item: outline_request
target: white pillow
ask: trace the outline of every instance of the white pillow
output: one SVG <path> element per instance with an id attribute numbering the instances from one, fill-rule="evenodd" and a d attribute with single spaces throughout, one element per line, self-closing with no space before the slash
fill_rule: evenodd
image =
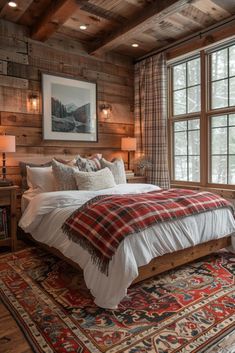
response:
<path id="1" fill-rule="evenodd" d="M 55 185 L 55 179 L 52 171 L 52 167 L 32 167 L 26 166 L 27 172 L 27 182 L 30 189 L 30 191 L 44 192 L 48 192 L 56 190 Z"/>
<path id="2" fill-rule="evenodd" d="M 116 159 L 111 162 L 108 161 L 103 158 L 101 160 L 101 165 L 104 169 L 106 167 L 110 169 L 114 177 L 115 183 L 118 184 L 124 184 L 128 181 L 126 181 L 126 176 L 124 163 L 122 159 Z"/>
<path id="3" fill-rule="evenodd" d="M 78 189 L 81 190 L 93 190 L 95 191 L 114 187 L 116 184 L 114 180 L 114 178 L 111 172 L 108 168 L 104 168 L 95 172 L 90 172 L 74 171 L 74 177 L 76 181 Z"/>

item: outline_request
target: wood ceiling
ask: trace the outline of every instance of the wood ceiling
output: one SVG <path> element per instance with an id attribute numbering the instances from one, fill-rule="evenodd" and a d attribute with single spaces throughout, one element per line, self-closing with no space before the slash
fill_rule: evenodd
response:
<path id="1" fill-rule="evenodd" d="M 52 37 L 75 40 L 83 45 L 88 53 L 98 55 L 109 51 L 113 51 L 137 58 L 153 50 L 169 45 L 182 38 L 230 17 L 235 14 L 235 0 L 112 0 L 15 0 L 19 6 L 14 9 L 9 7 L 8 1 L 0 0 L 0 18 L 21 24 L 29 27 L 32 39 L 42 41 L 46 41 Z M 88 28 L 84 31 L 78 27 L 83 24 Z M 132 48 L 131 43 L 137 43 L 140 47 Z"/>

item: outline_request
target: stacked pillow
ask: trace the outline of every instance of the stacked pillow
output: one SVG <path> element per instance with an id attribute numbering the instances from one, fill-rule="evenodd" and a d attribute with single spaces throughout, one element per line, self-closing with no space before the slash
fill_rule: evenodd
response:
<path id="1" fill-rule="evenodd" d="M 22 187 L 23 191 L 25 191 L 30 188 L 29 187 L 27 180 L 27 166 L 34 168 L 32 167 L 42 168 L 51 166 L 51 161 L 43 164 L 28 163 L 24 162 L 19 162 L 20 172 L 22 179 Z"/>
<path id="2" fill-rule="evenodd" d="M 93 171 L 94 172 L 98 170 L 102 169 L 101 162 L 100 163 L 102 156 L 101 154 L 95 154 L 88 158 L 84 158 L 78 155 L 75 163 L 80 171 L 89 172 Z"/>
<path id="3" fill-rule="evenodd" d="M 121 184 L 126 183 L 126 178 L 124 164 L 122 159 L 116 159 L 111 162 L 104 159 L 101 154 L 95 154 L 88 158 L 84 158 L 78 155 L 74 160 L 68 160 L 54 159 L 50 162 L 43 165 L 28 164 L 21 162 L 20 164 L 22 176 L 27 174 L 27 185 L 29 191 L 44 192 L 60 190 L 99 190 L 113 187 L 117 184 Z M 26 188 L 25 178 L 21 180 L 24 184 L 24 188 Z"/>
<path id="4" fill-rule="evenodd" d="M 115 159 L 111 162 L 108 161 L 103 158 L 101 160 L 101 164 L 102 168 L 109 168 L 113 175 L 115 180 L 116 184 L 125 184 L 126 182 L 126 177 L 124 163 L 122 159 Z"/>
<path id="5" fill-rule="evenodd" d="M 74 174 L 74 178 L 76 182 L 78 190 L 100 190 L 115 187 L 116 184 L 112 173 L 108 168 L 104 168 L 99 170 L 95 172 L 91 171 L 92 172 L 76 171 Z"/>
<path id="6" fill-rule="evenodd" d="M 57 160 L 53 159 L 52 162 L 52 168 L 56 184 L 56 189 L 59 190 L 75 190 L 76 188 L 76 183 L 74 177 L 74 171 L 79 168 L 76 167 L 78 166 L 70 166 L 66 164 L 58 162 Z"/>
<path id="7" fill-rule="evenodd" d="M 52 171 L 52 167 L 51 166 L 47 167 L 34 167 L 26 166 L 27 174 L 27 183 L 29 190 L 30 191 L 34 191 L 38 193 L 43 192 L 48 192 L 56 190 L 55 185 L 55 179 Z"/>

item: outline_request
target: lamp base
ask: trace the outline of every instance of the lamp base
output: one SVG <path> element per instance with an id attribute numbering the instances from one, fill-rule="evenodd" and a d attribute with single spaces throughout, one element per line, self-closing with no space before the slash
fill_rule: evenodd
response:
<path id="1" fill-rule="evenodd" d="M 11 186 L 13 185 L 13 181 L 9 179 L 0 179 L 0 187 L 4 187 Z"/>

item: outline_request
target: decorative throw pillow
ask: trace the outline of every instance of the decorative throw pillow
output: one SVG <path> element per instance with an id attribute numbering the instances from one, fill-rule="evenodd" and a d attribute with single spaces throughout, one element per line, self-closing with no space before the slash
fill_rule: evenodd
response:
<path id="1" fill-rule="evenodd" d="M 32 167 L 38 167 L 42 168 L 51 166 L 51 161 L 48 162 L 43 164 L 39 164 L 24 162 L 20 161 L 22 162 L 19 162 L 20 172 L 22 179 L 22 190 L 24 191 L 28 189 L 29 187 L 27 181 L 27 170 L 26 168 L 27 166 Z"/>
<path id="2" fill-rule="evenodd" d="M 55 160 L 60 163 L 70 166 L 74 166 L 72 167 L 76 166 L 76 157 L 72 159 L 65 159 L 67 160 L 60 158 L 54 157 L 54 161 Z"/>
<path id="3" fill-rule="evenodd" d="M 116 184 L 114 180 L 114 178 L 111 172 L 108 168 L 104 168 L 95 172 L 74 171 L 74 177 L 76 181 L 78 189 L 81 190 L 100 190 L 114 187 Z"/>
<path id="4" fill-rule="evenodd" d="M 59 190 L 75 190 L 77 189 L 75 180 L 73 174 L 74 174 L 74 170 L 79 169 L 75 166 L 76 167 L 69 166 L 59 162 L 54 159 L 52 161 L 52 168 L 54 176 L 56 181 L 58 191 Z"/>
<path id="5" fill-rule="evenodd" d="M 76 164 L 79 170 L 81 171 L 88 172 L 100 170 L 102 168 L 100 163 L 102 156 L 101 154 L 95 154 L 87 158 L 84 158 L 78 155 L 77 157 Z"/>
<path id="6" fill-rule="evenodd" d="M 26 166 L 27 174 L 27 183 L 30 189 L 30 190 L 40 192 L 48 192 L 55 191 L 55 188 L 56 189 L 54 176 L 52 172 L 52 167 L 32 167 Z"/>
<path id="7" fill-rule="evenodd" d="M 111 162 L 108 161 L 103 158 L 101 160 L 101 164 L 102 168 L 104 168 L 106 167 L 110 169 L 114 177 L 116 184 L 125 184 L 126 182 L 126 176 L 124 163 L 122 159 L 115 159 Z"/>

